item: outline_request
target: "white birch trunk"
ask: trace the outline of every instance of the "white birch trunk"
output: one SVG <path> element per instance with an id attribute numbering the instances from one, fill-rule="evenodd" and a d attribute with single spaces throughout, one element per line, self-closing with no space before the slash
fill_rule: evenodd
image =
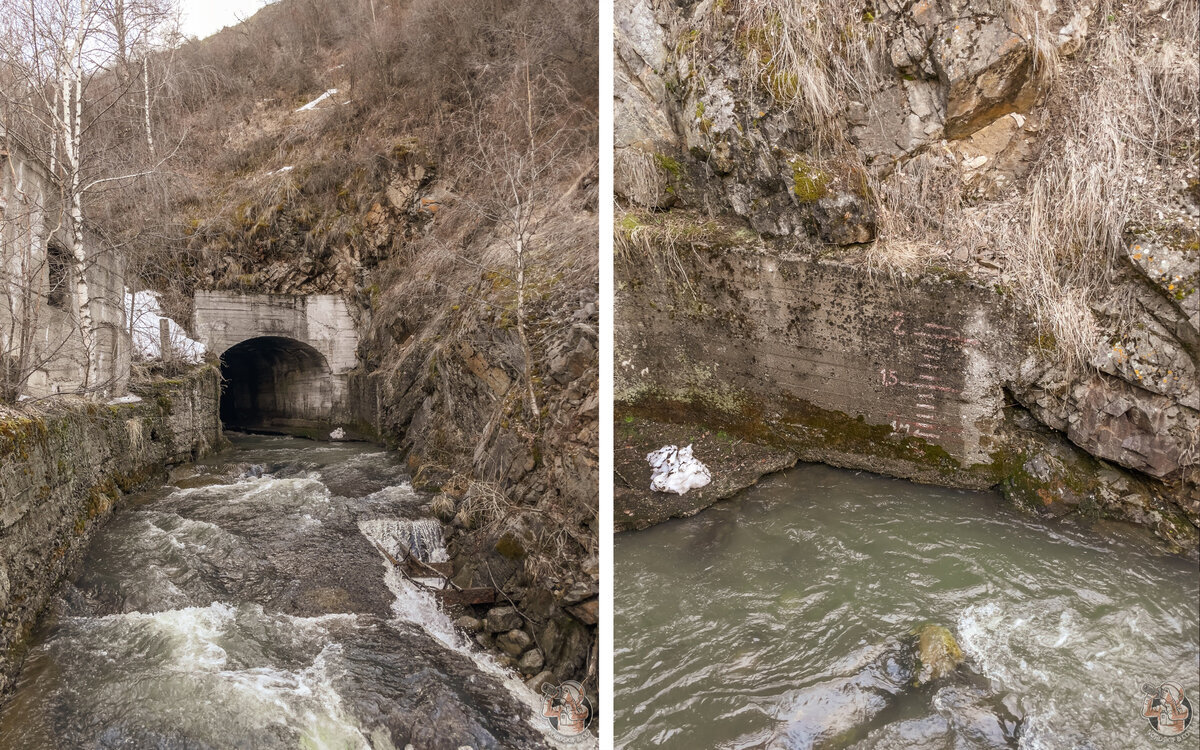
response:
<path id="1" fill-rule="evenodd" d="M 149 77 L 150 73 L 148 55 L 143 55 L 142 62 L 142 68 L 144 88 L 144 123 L 146 140 L 149 152 L 152 159 L 155 155 L 155 149 L 152 131 L 150 85 L 150 81 Z"/>
<path id="2" fill-rule="evenodd" d="M 527 387 L 530 406 L 535 424 L 540 424 L 540 409 L 532 380 L 532 353 L 525 329 L 525 274 L 524 243 L 523 238 L 518 236 L 515 247 L 516 261 L 516 276 L 517 296 L 516 317 L 517 331 L 522 350 L 524 362 L 524 377 Z"/>
<path id="3" fill-rule="evenodd" d="M 63 136 L 63 165 L 68 174 L 66 196 L 71 225 L 68 235 L 69 249 L 75 261 L 75 301 L 78 314 L 78 322 L 85 360 L 83 386 L 85 390 L 91 385 L 95 353 L 94 334 L 90 306 L 91 297 L 86 275 L 87 260 L 83 234 L 82 195 L 80 159 L 82 124 L 82 66 L 70 64 L 64 67 L 67 74 L 62 77 L 63 116 L 60 126 Z"/>

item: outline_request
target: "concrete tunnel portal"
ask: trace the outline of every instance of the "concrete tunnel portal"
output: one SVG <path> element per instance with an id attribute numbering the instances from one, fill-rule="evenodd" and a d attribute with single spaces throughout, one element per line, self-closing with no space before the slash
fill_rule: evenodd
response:
<path id="1" fill-rule="evenodd" d="M 249 294 L 232 291 L 198 291 L 193 299 L 193 326 L 200 341 L 219 357 L 223 382 L 220 412 L 225 427 L 236 430 L 294 434 L 326 439 L 332 431 L 343 427 L 347 435 L 360 435 L 370 425 L 351 407 L 350 378 L 358 366 L 358 335 L 354 317 L 342 297 L 333 295 L 279 295 Z"/>
<path id="2" fill-rule="evenodd" d="M 227 428 L 250 431 L 285 432 L 323 429 L 332 423 L 333 392 L 330 367 L 324 356 L 311 346 L 291 338 L 279 336 L 263 336 L 249 339 L 227 349 L 221 357 L 221 372 L 223 383 L 220 411 L 221 420 Z"/>

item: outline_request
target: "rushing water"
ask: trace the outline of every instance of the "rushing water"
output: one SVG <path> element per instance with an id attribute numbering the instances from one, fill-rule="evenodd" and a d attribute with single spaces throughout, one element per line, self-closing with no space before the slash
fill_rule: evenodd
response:
<path id="1" fill-rule="evenodd" d="M 1200 706 L 1200 576 L 1195 563 L 1149 551 L 1136 539 L 1030 518 L 1002 505 L 994 495 L 941 489 L 817 466 L 806 466 L 766 479 L 761 485 L 698 515 L 616 538 L 615 723 L 618 748 L 854 747 L 881 750 L 996 747 L 1117 749 L 1158 746 L 1142 711 L 1142 684 L 1176 680 L 1195 707 Z M 967 661 L 960 673 L 942 682 L 914 689 L 905 644 L 923 623 L 943 624 L 956 634 Z M 1181 746 L 1195 746 L 1198 719 Z"/>
<path id="2" fill-rule="evenodd" d="M 415 587 L 387 565 L 373 544 L 393 548 L 398 539 L 429 560 L 445 559 L 438 524 L 426 518 L 427 500 L 412 490 L 394 458 L 360 444 L 321 444 L 285 437 L 236 437 L 235 448 L 199 466 L 193 476 L 132 498 L 95 537 L 79 576 L 61 592 L 23 669 L 16 692 L 0 712 L 0 748 L 27 750 L 93 749 L 268 749 L 390 750 L 411 743 L 418 748 L 534 748 L 555 744 L 531 709 L 537 697 L 483 655 L 472 650 L 428 592 Z"/>

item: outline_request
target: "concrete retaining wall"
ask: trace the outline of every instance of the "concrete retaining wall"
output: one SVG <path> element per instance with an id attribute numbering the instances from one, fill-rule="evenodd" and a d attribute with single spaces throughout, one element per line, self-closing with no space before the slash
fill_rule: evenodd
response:
<path id="1" fill-rule="evenodd" d="M 952 459 L 933 473 L 952 472 L 958 484 L 984 486 L 991 481 L 973 476 L 965 467 L 991 463 L 1003 419 L 1004 381 L 1020 358 L 1008 356 L 1018 336 L 1006 300 L 990 289 L 928 277 L 919 282 L 892 283 L 834 264 L 749 251 L 715 254 L 690 270 L 690 288 L 652 277 L 627 286 L 618 294 L 616 338 L 616 401 L 632 408 L 693 411 L 709 422 L 741 427 L 768 442 L 811 443 L 812 454 L 833 463 L 870 467 L 900 476 L 931 480 L 930 460 Z M 823 433 L 845 434 L 847 427 L 862 438 L 852 443 Z"/>
<path id="2" fill-rule="evenodd" d="M 1164 481 L 1137 471 L 1141 466 L 1079 437 L 1080 429 L 1062 430 L 1029 410 L 1047 398 L 1025 395 L 1025 367 L 1045 350 L 1028 316 L 1015 307 L 1009 294 L 959 275 L 927 273 L 917 279 L 874 277 L 861 268 L 812 255 L 784 253 L 753 243 L 726 245 L 658 248 L 675 256 L 664 264 L 622 269 L 615 302 L 615 406 L 619 424 L 636 427 L 636 419 L 658 426 L 646 433 L 684 443 L 700 426 L 708 434 L 728 434 L 802 460 L 871 471 L 933 484 L 974 488 L 999 487 L 1017 503 L 1051 514 L 1127 520 L 1151 528 L 1170 548 L 1200 553 L 1200 504 L 1179 470 Z M 1132 393 L 1126 385 L 1123 399 L 1160 419 L 1124 420 L 1123 432 L 1105 431 L 1118 445 L 1166 443 L 1171 435 L 1155 427 L 1171 414 L 1152 393 Z M 629 487 L 629 507 L 621 509 L 637 527 L 699 509 L 693 506 L 659 513 L 647 488 Z M 1100 385 L 1081 392 L 1111 410 L 1110 380 L 1097 375 Z M 640 456 L 661 446 L 636 445 Z"/>

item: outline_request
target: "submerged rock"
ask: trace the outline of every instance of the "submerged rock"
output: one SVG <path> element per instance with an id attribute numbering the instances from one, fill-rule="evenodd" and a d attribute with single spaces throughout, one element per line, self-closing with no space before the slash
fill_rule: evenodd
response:
<path id="1" fill-rule="evenodd" d="M 930 624 L 922 627 L 918 633 L 917 652 L 917 666 L 915 684 L 923 685 L 951 674 L 963 661 L 963 655 L 952 633 L 945 627 Z"/>

